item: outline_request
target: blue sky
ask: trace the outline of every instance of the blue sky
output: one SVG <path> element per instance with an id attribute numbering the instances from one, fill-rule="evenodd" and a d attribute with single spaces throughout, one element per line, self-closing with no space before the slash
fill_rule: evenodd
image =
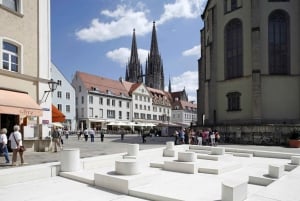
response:
<path id="1" fill-rule="evenodd" d="M 133 29 L 135 29 L 138 50 L 141 63 L 144 69 L 146 57 L 150 48 L 153 21 L 156 21 L 156 26 L 159 50 L 163 61 L 166 88 L 171 78 L 172 91 L 177 91 L 185 88 L 190 100 L 196 100 L 196 91 L 198 87 L 198 70 L 197 61 L 200 57 L 200 29 L 204 26 L 200 16 L 206 4 L 207 0 L 135 0 L 51 0 L 51 53 L 52 61 L 64 75 L 67 79 L 71 81 L 74 74 L 77 70 L 113 79 L 125 78 L 125 71 L 130 53 Z"/>

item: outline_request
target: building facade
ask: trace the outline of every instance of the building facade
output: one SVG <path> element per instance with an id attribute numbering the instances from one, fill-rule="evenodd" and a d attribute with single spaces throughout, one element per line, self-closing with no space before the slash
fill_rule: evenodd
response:
<path id="1" fill-rule="evenodd" d="M 77 128 L 81 130 L 87 128 L 94 128 L 98 130 L 102 129 L 106 129 L 106 125 L 111 122 L 119 121 L 123 122 L 127 122 L 131 121 L 131 97 L 129 96 L 127 91 L 121 83 L 120 81 L 106 78 L 77 71 L 72 81 L 72 85 L 75 89 L 76 96 L 75 100 L 76 104 Z"/>
<path id="2" fill-rule="evenodd" d="M 300 122 L 300 70 L 299 66 L 300 60 L 299 54 L 300 50 L 300 27 L 298 22 L 299 18 L 300 1 L 294 0 L 209 0 L 202 16 L 205 25 L 201 31 L 201 52 L 202 56 L 199 63 L 198 116 L 204 118 L 198 118 L 198 125 L 204 125 L 217 126 L 230 132 L 235 133 L 240 137 L 241 132 L 258 132 L 259 127 L 271 124 L 278 125 L 294 125 Z M 254 126 L 246 131 L 240 126 Z M 270 128 L 264 127 L 267 133 L 275 132 Z M 231 128 L 227 126 L 238 126 Z"/>
<path id="3" fill-rule="evenodd" d="M 52 95 L 52 104 L 65 115 L 65 120 L 63 124 L 66 129 L 74 131 L 76 129 L 76 125 L 75 100 L 75 90 L 73 87 L 60 71 L 53 63 L 52 66 L 51 71 L 52 75 L 52 79 L 57 82 L 58 85 L 56 90 Z"/>
<path id="4" fill-rule="evenodd" d="M 0 3 L 0 24 L 2 28 L 0 30 L 0 61 L 1 65 L 0 70 L 0 75 L 1 97 L 0 108 L 1 128 L 6 127 L 10 133 L 15 124 L 21 125 L 25 145 L 30 150 L 43 151 L 47 143 L 43 142 L 50 132 L 49 123 L 51 123 L 51 97 L 46 100 L 42 100 L 44 93 L 49 90 L 48 83 L 51 77 L 50 70 L 51 65 L 50 58 L 50 0 L 41 1 L 35 0 L 30 1 L 12 0 L 2 0 Z"/>

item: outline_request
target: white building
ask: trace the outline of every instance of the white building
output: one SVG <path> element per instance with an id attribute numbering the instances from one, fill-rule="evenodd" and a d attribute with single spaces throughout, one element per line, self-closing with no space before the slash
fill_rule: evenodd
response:
<path id="1" fill-rule="evenodd" d="M 81 72 L 76 72 L 76 73 L 72 81 L 72 84 L 75 89 L 76 93 L 76 113 L 78 125 L 78 129 L 91 128 L 101 129 L 105 129 L 107 124 L 111 122 L 127 122 L 131 121 L 131 98 L 126 90 L 120 81 L 110 79 Z"/>
<path id="2" fill-rule="evenodd" d="M 52 95 L 52 104 L 60 110 L 65 116 L 65 120 L 63 124 L 67 129 L 71 130 L 75 130 L 76 128 L 76 123 L 75 102 L 75 90 L 71 84 L 69 82 L 54 64 L 52 64 L 52 72 L 51 70 L 52 75 L 52 79 L 58 83 L 57 89 L 56 90 Z"/>
<path id="3" fill-rule="evenodd" d="M 44 95 L 49 91 L 48 83 L 51 77 L 50 69 L 51 65 L 50 36 L 50 0 L 45 0 L 41 1 L 37 0 L 24 1 L 20 0 L 1 0 L 0 3 L 0 64 L 0 84 L 1 88 L 0 93 L 1 98 L 0 105 L 0 124 L 1 128 L 6 127 L 10 133 L 15 123 L 21 125 L 24 143 L 28 150 L 43 151 L 49 144 L 49 140 L 45 138 L 49 135 L 51 119 L 51 95 L 47 100 L 43 99 Z"/>

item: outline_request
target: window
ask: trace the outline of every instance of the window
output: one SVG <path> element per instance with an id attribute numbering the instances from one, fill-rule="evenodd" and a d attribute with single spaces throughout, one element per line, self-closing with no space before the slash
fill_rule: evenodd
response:
<path id="1" fill-rule="evenodd" d="M 140 103 L 139 108 L 141 111 L 142 109 L 142 105 Z"/>
<path id="2" fill-rule="evenodd" d="M 127 112 L 127 116 L 126 119 L 129 120 L 130 116 L 130 114 L 131 113 Z"/>
<path id="3" fill-rule="evenodd" d="M 241 93 L 237 92 L 232 92 L 225 95 L 227 96 L 227 100 L 228 106 L 227 111 L 237 111 L 241 110 L 240 105 L 240 99 Z"/>
<path id="4" fill-rule="evenodd" d="M 153 115 L 153 120 L 157 120 L 157 115 Z"/>
<path id="5" fill-rule="evenodd" d="M 102 105 L 103 105 L 103 98 L 101 97 L 99 97 L 99 104 Z"/>
<path id="6" fill-rule="evenodd" d="M 103 118 L 103 109 L 100 109 L 99 112 L 99 118 Z"/>
<path id="7" fill-rule="evenodd" d="M 110 99 L 107 99 L 107 106 L 110 106 Z"/>
<path id="8" fill-rule="evenodd" d="M 122 111 L 119 111 L 119 119 L 122 119 Z"/>
<path id="9" fill-rule="evenodd" d="M 113 118 L 114 120 L 115 116 L 115 111 L 113 110 L 107 110 L 107 118 Z"/>
<path id="10" fill-rule="evenodd" d="M 128 109 L 130 106 L 130 102 L 127 102 L 126 104 Z"/>
<path id="11" fill-rule="evenodd" d="M 19 0 L 2 0 L 2 5 L 14 11 L 18 12 L 20 10 L 19 6 L 20 8 L 19 4 Z"/>
<path id="12" fill-rule="evenodd" d="M 122 107 L 122 101 L 119 101 L 119 107 Z"/>
<path id="13" fill-rule="evenodd" d="M 59 111 L 62 111 L 62 104 L 57 104 L 57 107 Z"/>
<path id="14" fill-rule="evenodd" d="M 66 105 L 66 112 L 68 112 L 69 114 L 70 110 L 70 105 Z"/>
<path id="15" fill-rule="evenodd" d="M 237 0 L 231 0 L 231 10 L 233 10 L 237 9 L 238 5 L 237 7 Z"/>
<path id="16" fill-rule="evenodd" d="M 240 0 L 224 0 L 224 13 L 232 12 L 233 11 L 241 7 L 241 2 L 238 1 Z"/>
<path id="17" fill-rule="evenodd" d="M 93 96 L 89 96 L 89 104 L 93 104 Z"/>
<path id="18" fill-rule="evenodd" d="M 141 119 L 145 119 L 146 115 L 143 113 L 141 113 Z"/>
<path id="19" fill-rule="evenodd" d="M 66 92 L 66 99 L 69 100 L 70 98 L 70 93 L 68 92 Z"/>
<path id="20" fill-rule="evenodd" d="M 240 20 L 238 19 L 233 19 L 226 25 L 225 30 L 225 79 L 230 79 L 240 77 L 243 75 L 243 49 L 242 28 L 242 24 Z"/>
<path id="21" fill-rule="evenodd" d="M 112 100 L 112 106 L 115 106 L 115 100 Z"/>
<path id="22" fill-rule="evenodd" d="M 91 106 L 89 109 L 89 117 L 93 117 L 93 108 Z"/>
<path id="23" fill-rule="evenodd" d="M 138 95 L 135 95 L 135 100 L 138 100 Z"/>
<path id="24" fill-rule="evenodd" d="M 147 119 L 150 120 L 151 120 L 151 114 L 147 114 Z"/>
<path id="25" fill-rule="evenodd" d="M 134 117 L 135 119 L 139 119 L 139 113 L 134 113 Z"/>
<path id="26" fill-rule="evenodd" d="M 57 80 L 58 87 L 59 86 L 63 85 L 62 84 L 62 81 L 61 80 Z"/>
<path id="27" fill-rule="evenodd" d="M 78 89 L 79 91 L 80 93 L 82 89 L 80 85 Z"/>
<path id="28" fill-rule="evenodd" d="M 147 106 L 145 104 L 144 106 L 144 110 L 147 110 Z"/>
<path id="29" fill-rule="evenodd" d="M 269 17 L 268 29 L 268 43 L 269 51 L 268 49 L 269 59 L 269 73 L 274 75 L 283 74 L 290 74 L 290 35 L 289 37 L 290 31 L 289 18 L 288 14 L 284 11 L 280 10 L 276 10 L 271 13 Z"/>
<path id="30" fill-rule="evenodd" d="M 19 51 L 17 46 L 12 44 L 8 42 L 3 41 L 3 53 L 2 58 L 3 62 L 2 64 L 2 68 L 6 70 L 15 72 L 19 72 L 19 59 L 18 55 Z"/>
<path id="31" fill-rule="evenodd" d="M 82 96 L 81 99 L 81 103 L 84 104 L 84 96 Z"/>
<path id="32" fill-rule="evenodd" d="M 62 96 L 62 92 L 61 91 L 57 91 L 57 98 L 61 98 Z"/>

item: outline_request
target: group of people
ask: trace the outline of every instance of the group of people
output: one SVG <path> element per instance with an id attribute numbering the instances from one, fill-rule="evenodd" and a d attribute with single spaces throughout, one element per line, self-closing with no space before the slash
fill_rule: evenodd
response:
<path id="1" fill-rule="evenodd" d="M 78 140 L 80 140 L 82 135 L 84 136 L 84 140 L 87 142 L 90 135 L 91 142 L 94 142 L 95 140 L 95 133 L 96 135 L 95 129 L 84 129 L 83 131 L 79 131 L 77 134 Z M 104 140 L 104 131 L 102 130 L 101 129 L 100 134 L 101 142 L 105 141 Z"/>
<path id="2" fill-rule="evenodd" d="M 174 135 L 175 139 L 174 141 L 175 145 L 182 144 L 204 145 L 208 145 L 215 146 L 220 142 L 220 136 L 219 132 L 215 129 L 216 130 L 213 130 L 210 128 L 202 130 L 199 130 L 195 132 L 194 129 L 184 129 L 186 128 L 179 130 L 175 130 Z"/>
<path id="3" fill-rule="evenodd" d="M 21 163 L 21 165 L 24 165 L 24 159 L 23 155 L 24 151 L 20 148 L 23 146 L 22 141 L 22 135 L 20 132 L 20 127 L 19 125 L 15 125 L 13 128 L 13 132 L 9 135 L 9 138 L 7 138 L 7 130 L 6 128 L 2 128 L 0 131 L 0 151 L 4 156 L 6 165 L 10 163 L 10 161 L 8 153 L 8 141 L 10 141 L 10 148 L 11 148 L 13 153 L 12 156 L 12 166 L 17 166 L 17 158 L 18 152 L 20 157 Z"/>

